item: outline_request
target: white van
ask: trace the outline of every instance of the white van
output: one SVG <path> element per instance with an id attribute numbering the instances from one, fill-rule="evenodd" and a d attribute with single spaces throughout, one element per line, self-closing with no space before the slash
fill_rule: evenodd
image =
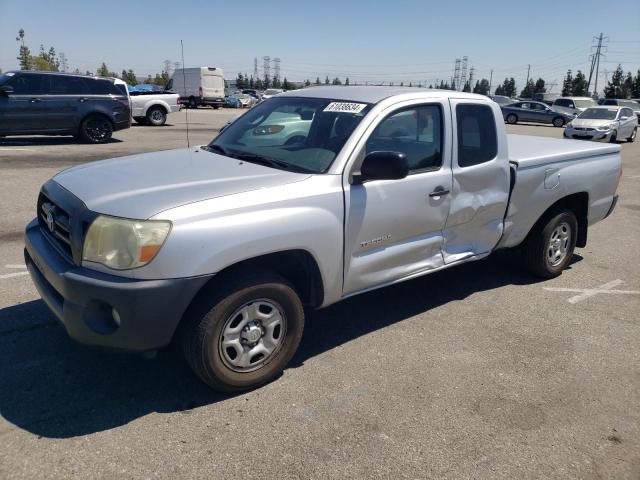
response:
<path id="1" fill-rule="evenodd" d="M 578 115 L 585 111 L 588 108 L 599 106 L 591 97 L 561 97 L 555 99 L 550 107 L 554 111 L 572 115 Z"/>
<path id="2" fill-rule="evenodd" d="M 198 105 L 210 105 L 216 109 L 225 104 L 225 86 L 223 70 L 215 67 L 196 67 L 192 68 L 176 69 L 173 74 L 172 78 L 167 86 L 167 90 L 172 90 L 180 95 L 180 102 L 187 105 L 190 108 L 197 108 Z"/>

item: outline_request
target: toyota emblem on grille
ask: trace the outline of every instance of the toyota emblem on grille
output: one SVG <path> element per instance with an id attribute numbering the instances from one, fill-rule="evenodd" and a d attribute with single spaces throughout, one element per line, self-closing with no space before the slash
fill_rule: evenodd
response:
<path id="1" fill-rule="evenodd" d="M 45 215 L 45 219 L 48 230 L 53 234 L 55 230 L 55 220 L 54 213 L 55 207 L 51 204 L 45 202 L 42 206 L 42 209 Z"/>

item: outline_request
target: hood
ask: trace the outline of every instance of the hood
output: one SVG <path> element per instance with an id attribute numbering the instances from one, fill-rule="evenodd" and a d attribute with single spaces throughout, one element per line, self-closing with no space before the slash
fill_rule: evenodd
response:
<path id="1" fill-rule="evenodd" d="M 89 163 L 65 170 L 53 178 L 56 182 L 82 200 L 90 210 L 108 215 L 139 219 L 145 219 L 168 209 L 194 202 L 264 188 L 273 187 L 306 179 L 310 175 L 285 171 L 234 159 L 195 148 L 190 149 L 170 150 L 129 156 Z"/>
<path id="2" fill-rule="evenodd" d="M 584 119 L 576 118 L 571 121 L 572 126 L 576 127 L 589 128 L 596 128 L 605 125 L 611 124 L 616 122 L 616 120 L 591 119 Z"/>

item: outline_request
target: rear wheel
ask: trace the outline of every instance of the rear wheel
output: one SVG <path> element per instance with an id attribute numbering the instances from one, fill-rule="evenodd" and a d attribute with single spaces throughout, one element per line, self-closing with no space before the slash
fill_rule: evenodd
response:
<path id="1" fill-rule="evenodd" d="M 559 276 L 571 261 L 577 238 L 578 224 L 574 213 L 569 210 L 563 210 L 548 216 L 534 228 L 525 242 L 524 247 L 524 259 L 529 270 L 537 276 L 548 279 Z"/>
<path id="2" fill-rule="evenodd" d="M 518 117 L 514 114 L 508 114 L 506 118 L 507 123 L 512 124 L 516 124 L 518 120 Z"/>
<path id="3" fill-rule="evenodd" d="M 275 274 L 266 273 L 240 277 L 227 283 L 223 289 L 209 299 L 203 300 L 194 306 L 183 331 L 182 342 L 185 358 L 193 370 L 203 381 L 216 390 L 231 392 L 246 390 L 265 384 L 280 374 L 293 356 L 300 342 L 304 326 L 304 312 L 301 301 L 292 286 L 283 278 Z"/>
<path id="4" fill-rule="evenodd" d="M 633 143 L 635 141 L 637 134 L 637 128 L 634 128 L 634 129 L 631 136 L 628 139 L 627 137 L 627 142 Z"/>
<path id="5" fill-rule="evenodd" d="M 218 105 L 213 105 L 213 108 L 216 110 L 220 108 L 220 106 Z"/>
<path id="6" fill-rule="evenodd" d="M 556 127 L 560 128 L 564 126 L 565 124 L 565 119 L 562 117 L 557 117 L 553 119 L 553 125 Z"/>
<path id="7" fill-rule="evenodd" d="M 192 109 L 194 109 L 198 107 L 197 102 L 195 98 L 194 97 L 190 97 L 188 103 L 188 107 Z"/>
<path id="8" fill-rule="evenodd" d="M 162 126 L 166 121 L 166 112 L 163 107 L 158 106 L 150 108 L 147 112 L 146 119 L 149 124 L 155 126 Z"/>
<path id="9" fill-rule="evenodd" d="M 79 137 L 85 142 L 94 144 L 105 143 L 110 140 L 113 132 L 113 126 L 108 118 L 102 115 L 91 115 L 84 119 L 80 126 Z"/>

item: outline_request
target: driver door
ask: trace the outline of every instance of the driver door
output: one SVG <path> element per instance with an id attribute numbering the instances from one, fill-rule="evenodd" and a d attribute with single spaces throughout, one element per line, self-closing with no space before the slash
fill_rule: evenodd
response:
<path id="1" fill-rule="evenodd" d="M 344 183 L 346 212 L 344 258 L 344 295 L 400 280 L 445 265 L 442 254 L 443 230 L 449 210 L 452 178 L 450 163 L 450 139 L 444 132 L 451 132 L 448 105 L 441 102 L 417 103 L 413 101 L 400 104 L 391 108 L 372 124 L 356 148 L 357 161 L 346 172 L 355 172 L 367 153 L 374 151 L 392 151 L 404 153 L 408 158 L 410 170 L 408 176 L 399 180 L 376 180 L 352 185 L 345 179 Z"/>

